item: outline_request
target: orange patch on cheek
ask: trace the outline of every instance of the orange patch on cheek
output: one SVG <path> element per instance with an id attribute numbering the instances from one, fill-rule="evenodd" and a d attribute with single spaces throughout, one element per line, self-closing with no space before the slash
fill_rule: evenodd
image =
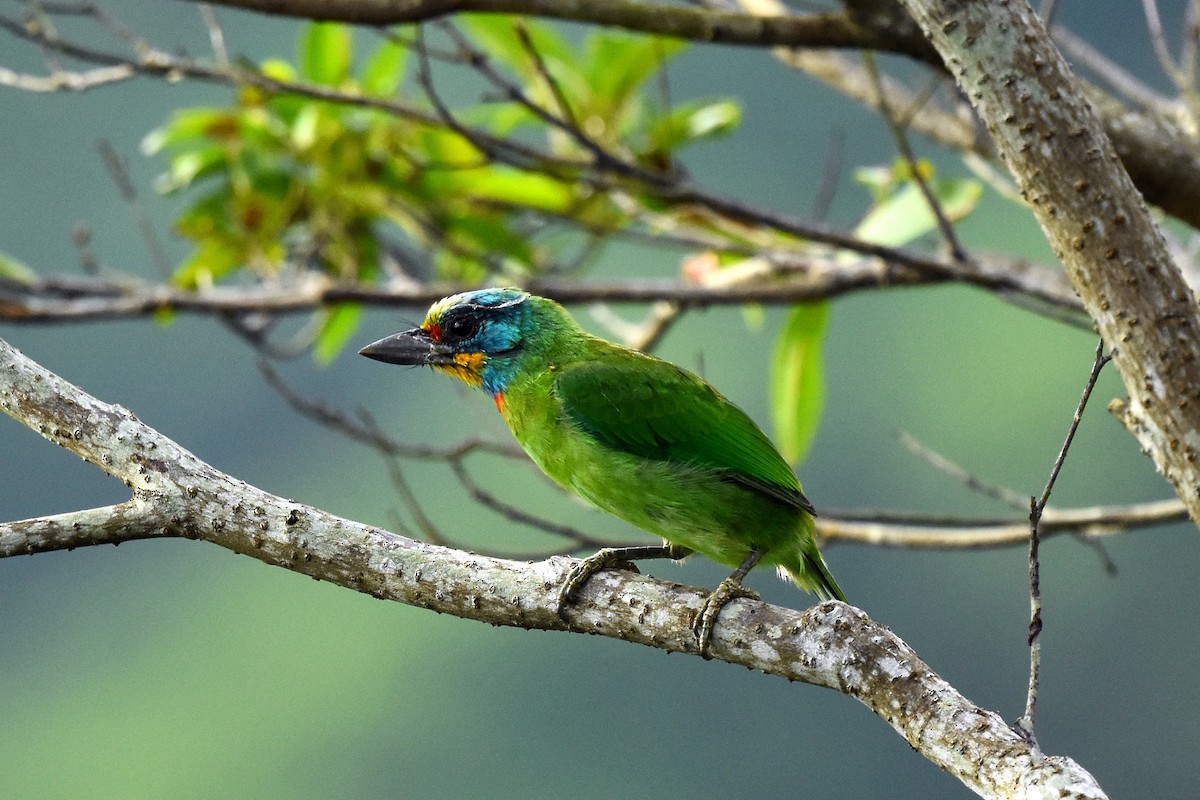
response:
<path id="1" fill-rule="evenodd" d="M 482 382 L 482 370 L 486 362 L 486 356 L 482 353 L 455 353 L 453 364 L 440 364 L 434 365 L 435 369 L 451 375 L 472 386 L 480 386 Z"/>

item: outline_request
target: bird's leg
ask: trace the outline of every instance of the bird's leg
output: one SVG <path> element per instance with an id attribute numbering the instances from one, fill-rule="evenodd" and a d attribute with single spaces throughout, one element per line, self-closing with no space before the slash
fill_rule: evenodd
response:
<path id="1" fill-rule="evenodd" d="M 613 547 L 603 548 L 593 555 L 577 562 L 568 573 L 559 590 L 557 602 L 559 616 L 563 617 L 566 606 L 573 601 L 574 596 L 595 573 L 606 568 L 619 568 L 637 570 L 634 562 L 638 560 L 658 558 L 682 559 L 693 553 L 690 549 L 667 542 L 660 545 Z"/>
<path id="2" fill-rule="evenodd" d="M 759 595 L 741 585 L 742 581 L 766 553 L 766 548 L 754 548 L 747 556 L 740 566 L 707 597 L 696 617 L 693 629 L 698 640 L 699 654 L 706 659 L 710 659 L 708 648 L 717 617 L 725 604 L 738 597 L 745 597 L 759 600 Z"/>

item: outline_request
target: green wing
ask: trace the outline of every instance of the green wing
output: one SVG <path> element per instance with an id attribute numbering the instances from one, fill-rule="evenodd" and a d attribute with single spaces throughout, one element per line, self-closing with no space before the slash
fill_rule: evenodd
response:
<path id="1" fill-rule="evenodd" d="M 699 377 L 665 361 L 632 351 L 613 349 L 591 360 L 563 367 L 555 382 L 555 393 L 569 416 L 585 431 L 606 446 L 649 459 L 695 464 L 715 469 L 724 477 L 796 508 L 815 513 L 790 467 L 755 423 Z"/>

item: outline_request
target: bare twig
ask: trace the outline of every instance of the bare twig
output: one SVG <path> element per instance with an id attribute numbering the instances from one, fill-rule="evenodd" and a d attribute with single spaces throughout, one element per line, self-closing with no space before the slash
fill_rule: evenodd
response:
<path id="1" fill-rule="evenodd" d="M 53 70 L 50 75 L 44 76 L 25 74 L 0 66 L 0 85 L 7 86 L 25 91 L 44 93 L 63 91 L 85 91 L 98 87 L 125 81 L 136 76 L 136 71 L 126 63 L 80 71 Z"/>
<path id="2" fill-rule="evenodd" d="M 860 544 L 892 548 L 950 550 L 1013 547 L 1029 543 L 1029 520 L 981 520 L 941 517 L 924 514 L 830 511 L 817 518 L 818 533 L 826 542 Z M 1072 535 L 1091 542 L 1137 529 L 1187 521 L 1186 506 L 1177 499 L 1117 506 L 1100 506 L 1072 509 L 1045 509 L 1038 530 L 1042 540 L 1057 535 Z"/>
<path id="3" fill-rule="evenodd" d="M 515 32 L 520 43 L 530 57 L 537 74 L 546 85 L 556 103 L 560 115 L 569 124 L 572 129 L 578 130 L 580 126 L 572 108 L 569 100 L 559 83 L 550 72 L 541 54 L 536 47 L 533 42 L 526 25 L 518 19 L 513 22 Z"/>
<path id="4" fill-rule="evenodd" d="M 220 23 L 215 11 L 208 2 L 199 2 L 198 9 L 202 20 L 205 26 L 213 52 L 214 57 L 219 65 L 228 67 L 230 61 L 226 44 L 224 30 Z"/>
<path id="5" fill-rule="evenodd" d="M 1166 40 L 1159 14 L 1157 0 L 1142 0 L 1142 5 L 1152 46 L 1156 57 L 1162 70 L 1172 81 L 1176 88 L 1182 92 L 1187 90 L 1189 78 L 1183 74 L 1181 68 L 1175 61 L 1170 51 L 1170 46 Z"/>
<path id="6" fill-rule="evenodd" d="M 899 37 L 892 31 L 871 29 L 839 13 L 789 14 L 765 18 L 740 13 L 713 11 L 686 6 L 620 0 L 601 3 L 576 3 L 557 0 L 350 0 L 215 0 L 218 4 L 287 16 L 375 25 L 389 25 L 430 21 L 454 14 L 473 11 L 538 16 L 619 27 L 669 37 L 733 45 L 766 46 L 784 45 L 820 47 L 884 47 L 920 58 L 934 57 L 919 36 Z"/>
<path id="7" fill-rule="evenodd" d="M 96 146 L 108 173 L 134 218 L 143 241 L 154 265 L 161 277 L 166 278 L 172 273 L 172 265 L 165 248 L 150 218 L 142 204 L 124 158 L 106 139 L 98 139 Z"/>
<path id="8" fill-rule="evenodd" d="M 845 150 L 845 130 L 837 129 L 830 136 L 823 164 L 821 179 L 814 194 L 811 216 L 816 221 L 826 221 L 839 185 Z"/>
<path id="9" fill-rule="evenodd" d="M 1103 368 L 1112 358 L 1112 354 L 1106 354 L 1103 338 L 1097 345 L 1091 370 L 1074 413 L 1063 444 L 1054 462 L 1048 479 L 1040 496 L 1030 498 L 1029 528 L 1029 565 L 1031 614 L 1028 638 L 1030 653 L 1030 675 L 1025 712 L 1015 725 L 1028 739 L 1036 753 L 1038 748 L 1035 732 L 1036 706 L 1040 683 L 1041 661 L 1041 635 L 1043 628 L 1040 575 L 1039 545 L 1041 536 L 1039 528 L 1049 499 L 1082 419 L 1082 415 Z"/>
<path id="10" fill-rule="evenodd" d="M 936 469 L 961 483 L 971 490 L 1016 508 L 1026 508 L 1028 501 L 1026 497 L 1009 488 L 989 483 L 925 445 L 907 432 L 900 432 L 900 442 L 911 452 L 924 460 Z"/>
<path id="11" fill-rule="evenodd" d="M 749 302 L 776 305 L 821 298 L 833 298 L 861 291 L 941 283 L 955 280 L 1032 299 L 1043 305 L 1042 314 L 1062 310 L 1079 320 L 1079 303 L 1060 272 L 1012 259 L 982 257 L 972 268 L 959 271 L 942 261 L 938 273 L 911 269 L 908 264 L 871 260 L 832 263 L 831 259 L 778 254 L 779 262 L 791 265 L 786 279 L 721 286 L 694 285 L 671 280 L 627 280 L 602 283 L 540 278 L 524 281 L 524 288 L 569 304 L 587 302 L 672 302 L 691 307 L 737 305 Z M 128 318 L 151 315 L 162 310 L 194 314 L 248 313 L 293 314 L 344 301 L 384 307 L 424 305 L 468 287 L 452 283 L 395 281 L 380 285 L 342 282 L 321 273 L 308 272 L 272 282 L 245 286 L 216 286 L 192 291 L 165 284 L 72 279 L 60 276 L 23 284 L 0 279 L 0 320 L 33 323 Z"/>
<path id="12" fill-rule="evenodd" d="M 1124 99 L 1141 107 L 1149 107 L 1164 112 L 1171 102 L 1152 87 L 1140 80 L 1087 41 L 1065 28 L 1059 27 L 1053 30 L 1053 38 L 1068 55 L 1111 89 L 1121 95 Z"/>
<path id="13" fill-rule="evenodd" d="M 909 143 L 906 131 L 907 122 L 920 107 L 916 105 L 905 111 L 902 117 L 893 110 L 882 87 L 879 70 L 873 53 L 867 50 L 862 56 L 878 98 L 879 110 L 891 133 L 898 152 L 908 168 L 911 179 L 915 182 L 936 222 L 937 226 L 955 261 L 966 262 L 970 260 L 940 202 L 932 190 Z"/>

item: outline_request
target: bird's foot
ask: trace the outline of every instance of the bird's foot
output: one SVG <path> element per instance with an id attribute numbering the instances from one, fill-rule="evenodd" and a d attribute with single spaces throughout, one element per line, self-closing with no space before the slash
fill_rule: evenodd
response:
<path id="1" fill-rule="evenodd" d="M 572 603 L 577 593 L 595 573 L 607 568 L 618 568 L 638 572 L 635 560 L 654 558 L 665 558 L 678 559 L 690 554 L 690 550 L 669 543 L 664 545 L 650 546 L 607 547 L 590 556 L 575 563 L 567 574 L 559 590 L 557 598 L 557 612 L 559 617 L 565 619 L 565 608 Z"/>
<path id="2" fill-rule="evenodd" d="M 559 589 L 557 600 L 557 613 L 560 618 L 564 618 L 565 608 L 573 601 L 576 594 L 596 572 L 608 568 L 620 568 L 638 571 L 635 564 L 622 554 L 623 548 L 604 548 L 594 554 L 575 563 L 567 574 Z"/>
<path id="3" fill-rule="evenodd" d="M 708 660 L 712 658 L 708 650 L 717 618 L 724 605 L 737 598 L 762 600 L 759 594 L 741 585 L 740 582 L 731 577 L 724 580 L 705 600 L 696 616 L 693 626 L 693 631 L 697 639 L 699 652 L 702 658 Z"/>
<path id="4" fill-rule="evenodd" d="M 711 659 L 708 649 L 717 617 L 724 605 L 736 598 L 741 597 L 757 600 L 761 599 L 758 594 L 742 586 L 742 581 L 767 552 L 764 547 L 756 547 L 750 551 L 736 570 L 718 586 L 716 590 L 706 598 L 694 621 L 693 631 L 698 641 L 699 654 L 706 660 Z"/>

